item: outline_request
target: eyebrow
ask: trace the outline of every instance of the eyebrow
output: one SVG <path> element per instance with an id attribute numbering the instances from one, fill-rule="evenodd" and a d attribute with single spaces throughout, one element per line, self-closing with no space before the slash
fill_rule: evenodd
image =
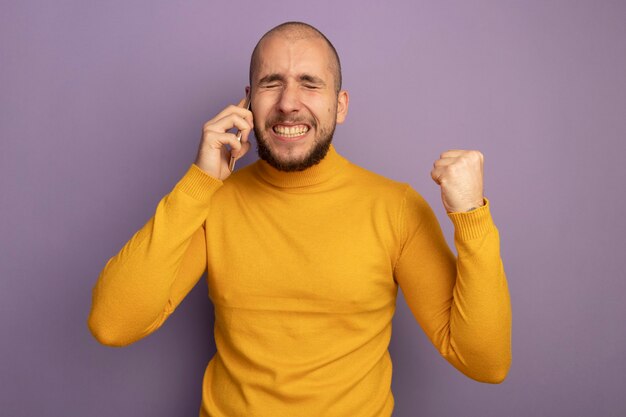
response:
<path id="1" fill-rule="evenodd" d="M 263 77 L 259 80 L 259 84 L 269 83 L 277 81 L 284 81 L 284 77 L 280 74 L 274 73 L 275 74 L 270 74 Z"/>
<path id="2" fill-rule="evenodd" d="M 320 78 L 312 75 L 305 74 L 303 74 L 299 76 L 299 80 L 302 82 L 306 82 L 323 86 L 327 84 Z"/>
<path id="3" fill-rule="evenodd" d="M 313 75 L 307 74 L 302 74 L 297 77 L 300 82 L 305 82 L 323 86 L 327 85 L 321 78 Z M 269 74 L 261 78 L 258 83 L 261 84 L 265 84 L 278 81 L 283 82 L 285 81 L 285 77 L 283 75 L 276 73 L 272 73 L 274 74 Z"/>

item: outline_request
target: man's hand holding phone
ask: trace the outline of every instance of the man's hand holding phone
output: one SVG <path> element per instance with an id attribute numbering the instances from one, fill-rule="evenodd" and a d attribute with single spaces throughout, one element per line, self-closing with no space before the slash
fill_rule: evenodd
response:
<path id="1" fill-rule="evenodd" d="M 231 173 L 229 166 L 231 162 L 231 155 L 236 160 L 244 156 L 250 149 L 248 138 L 253 126 L 253 118 L 252 113 L 248 108 L 248 99 L 244 97 L 236 106 L 232 105 L 228 106 L 212 119 L 204 124 L 202 137 L 195 163 L 200 168 L 208 174 L 220 180 L 225 180 Z M 240 141 L 237 133 L 229 133 L 228 131 L 235 128 L 239 131 Z"/>

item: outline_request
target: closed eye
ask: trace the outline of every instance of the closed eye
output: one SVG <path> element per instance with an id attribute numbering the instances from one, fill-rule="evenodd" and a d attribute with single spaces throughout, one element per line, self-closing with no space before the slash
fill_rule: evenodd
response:
<path id="1" fill-rule="evenodd" d="M 320 78 L 316 76 L 307 74 L 303 74 L 299 76 L 299 80 L 301 84 L 305 86 L 307 88 L 320 88 L 324 86 L 325 85 L 324 81 Z"/>

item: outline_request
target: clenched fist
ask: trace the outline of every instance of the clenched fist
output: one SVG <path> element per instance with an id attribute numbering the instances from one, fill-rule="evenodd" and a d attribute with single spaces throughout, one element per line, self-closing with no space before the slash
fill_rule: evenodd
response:
<path id="1" fill-rule="evenodd" d="M 253 127 L 253 113 L 245 108 L 246 99 L 242 99 L 237 106 L 231 105 L 227 107 L 212 119 L 203 125 L 202 138 L 198 151 L 195 164 L 204 171 L 215 178 L 222 180 L 226 179 L 231 173 L 229 166 L 231 155 L 237 159 L 241 158 L 250 148 L 248 137 Z M 238 129 L 242 134 L 239 142 L 235 133 L 227 133 L 234 128 Z"/>
<path id="2" fill-rule="evenodd" d="M 465 212 L 484 205 L 483 194 L 483 154 L 475 150 L 450 150 L 441 154 L 439 159 L 434 163 L 434 167 L 431 172 L 431 176 L 436 183 L 440 185 L 441 191 L 442 201 L 447 212 Z"/>

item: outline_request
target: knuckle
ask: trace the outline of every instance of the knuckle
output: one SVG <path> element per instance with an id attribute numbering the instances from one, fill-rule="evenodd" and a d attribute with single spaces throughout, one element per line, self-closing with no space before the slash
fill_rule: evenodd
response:
<path id="1" fill-rule="evenodd" d="M 205 126 L 202 131 L 204 137 L 209 137 L 215 134 L 216 133 L 212 128 L 212 126 L 208 125 L 210 126 Z"/>
<path id="2" fill-rule="evenodd" d="M 474 157 L 469 153 L 465 153 L 461 155 L 460 155 L 458 159 L 459 166 L 460 165 L 465 166 L 469 165 L 473 163 Z"/>
<path id="3" fill-rule="evenodd" d="M 469 151 L 469 155 L 475 160 L 481 160 L 482 158 L 482 154 L 481 152 L 476 150 L 471 150 L 473 151 Z"/>

